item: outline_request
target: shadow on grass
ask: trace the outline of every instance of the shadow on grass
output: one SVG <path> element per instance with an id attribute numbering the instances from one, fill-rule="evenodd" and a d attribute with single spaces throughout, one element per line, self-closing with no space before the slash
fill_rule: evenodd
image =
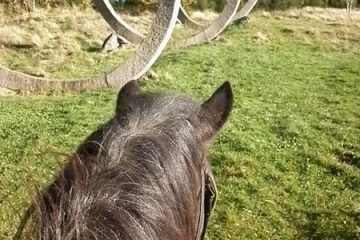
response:
<path id="1" fill-rule="evenodd" d="M 359 239 L 359 232 L 355 229 L 350 229 L 346 224 L 347 221 L 353 221 L 356 225 L 360 225 L 360 213 L 358 212 L 343 210 L 337 213 L 342 216 L 334 220 L 334 211 L 324 211 L 306 210 L 302 210 L 302 214 L 304 214 L 307 219 L 306 224 L 298 226 L 299 231 L 301 235 L 300 237 L 304 239 L 315 239 L 313 240 L 322 239 Z M 329 221 L 333 223 L 332 225 L 328 225 Z"/>
<path id="2" fill-rule="evenodd" d="M 340 163 L 343 163 L 351 166 L 355 168 L 360 169 L 360 156 L 355 153 L 351 152 L 337 150 L 335 153 L 334 153 Z"/>
<path id="3" fill-rule="evenodd" d="M 308 163 L 306 164 L 313 164 L 319 167 L 319 169 L 323 169 L 324 173 L 333 176 L 334 178 L 338 178 L 340 177 L 343 179 L 342 182 L 346 188 L 356 191 L 360 188 L 360 179 L 357 177 L 356 172 L 357 172 L 359 168 L 357 167 L 353 169 L 356 171 L 351 171 L 350 169 L 346 169 L 343 164 L 339 164 L 335 162 L 326 162 L 322 160 L 314 154 L 308 154 L 304 153 L 303 155 L 305 159 L 309 159 Z M 342 153 L 339 151 L 335 151 L 335 156 L 340 157 L 349 157 L 349 155 L 340 155 L 336 154 L 337 153 Z M 302 174 L 306 174 L 306 168 L 302 168 Z M 359 164 L 359 162 L 357 159 L 357 164 Z"/>
<path id="4" fill-rule="evenodd" d="M 86 51 L 92 53 L 97 52 L 101 52 L 100 48 L 98 47 L 90 47 L 86 48 Z"/>

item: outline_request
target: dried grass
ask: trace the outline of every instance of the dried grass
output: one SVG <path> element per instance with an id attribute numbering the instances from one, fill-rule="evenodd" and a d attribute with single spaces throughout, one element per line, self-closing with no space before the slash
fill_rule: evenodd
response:
<path id="1" fill-rule="evenodd" d="M 285 11 L 277 11 L 277 13 L 279 13 L 284 16 L 288 17 L 309 19 L 322 21 L 339 22 L 343 22 L 348 21 L 347 15 L 346 13 L 346 9 L 325 8 L 313 7 L 303 7 L 305 8 L 297 9 L 293 9 Z M 360 10 L 358 9 L 354 9 L 351 13 L 351 17 L 350 21 L 356 23 L 360 23 Z"/>
<path id="2" fill-rule="evenodd" d="M 0 4 L 0 63 L 13 69 L 36 75 L 50 77 L 55 72 L 55 76 L 77 76 L 79 65 L 96 68 L 100 62 L 109 61 L 109 57 L 98 52 L 90 53 L 94 49 L 99 48 L 111 30 L 100 14 L 90 8 L 84 10 L 75 7 L 69 8 L 64 7 L 57 9 L 38 9 L 32 12 L 22 12 L 9 16 Z M 360 10 L 353 10 L 351 22 L 346 20 L 346 11 L 342 9 L 327 9 L 306 7 L 302 9 L 295 9 L 284 11 L 265 12 L 265 11 L 254 12 L 251 16 L 255 19 L 259 17 L 271 20 L 277 19 L 281 21 L 275 21 L 279 26 L 280 31 L 285 32 L 295 38 L 311 44 L 312 40 L 340 44 L 345 42 L 360 41 Z M 144 11 L 140 14 L 135 12 L 127 12 L 120 14 L 127 23 L 142 34 L 146 35 L 155 16 L 155 12 Z M 194 20 L 207 24 L 219 15 L 210 11 L 195 11 L 190 14 Z M 196 31 L 185 28 L 179 28 L 173 35 L 174 41 L 195 34 Z M 115 55 L 110 61 L 120 63 L 125 56 L 136 48 L 131 44 L 128 50 L 123 51 L 121 57 Z M 276 41 L 270 32 L 263 42 Z M 289 21 L 294 22 L 290 27 L 286 26 Z M 255 35 L 253 39 L 264 39 Z M 259 28 L 259 32 L 267 33 Z"/>

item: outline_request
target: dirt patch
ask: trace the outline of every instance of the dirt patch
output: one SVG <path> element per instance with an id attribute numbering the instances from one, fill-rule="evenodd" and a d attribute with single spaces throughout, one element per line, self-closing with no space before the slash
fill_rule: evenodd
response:
<path id="1" fill-rule="evenodd" d="M 254 39 L 256 43 L 261 44 L 266 44 L 270 42 L 270 41 L 267 34 L 259 31 L 260 32 L 257 32 L 253 38 Z"/>

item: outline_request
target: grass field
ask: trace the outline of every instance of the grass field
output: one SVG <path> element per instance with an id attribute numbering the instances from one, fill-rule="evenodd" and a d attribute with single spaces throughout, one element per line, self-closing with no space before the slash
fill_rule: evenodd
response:
<path id="1" fill-rule="evenodd" d="M 230 27 L 222 36 L 224 40 L 163 54 L 153 68 L 159 76 L 157 80 L 140 82 L 145 89 L 179 91 L 204 99 L 225 79 L 231 80 L 235 94 L 235 105 L 230 121 L 215 142 L 209 157 L 217 182 L 219 193 L 219 200 L 208 229 L 207 239 L 360 239 L 360 44 L 360 24 L 305 18 L 279 13 L 265 14 L 255 13 L 249 24 Z M 59 169 L 67 153 L 74 151 L 79 143 L 100 124 L 109 119 L 113 113 L 116 90 L 105 90 L 78 94 L 55 94 L 48 96 L 17 96 L 0 98 L 0 239 L 10 239 L 19 221 L 19 216 L 35 191 L 35 186 L 45 186 Z M 93 74 L 92 69 L 80 69 Z"/>

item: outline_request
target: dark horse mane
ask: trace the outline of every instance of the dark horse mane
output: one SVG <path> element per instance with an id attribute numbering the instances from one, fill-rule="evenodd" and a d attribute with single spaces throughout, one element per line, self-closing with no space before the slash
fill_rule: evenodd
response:
<path id="1" fill-rule="evenodd" d="M 207 165 L 206 154 L 210 141 L 226 121 L 231 110 L 233 98 L 230 84 L 226 82 L 205 102 L 200 104 L 184 96 L 160 94 L 142 93 L 136 81 L 131 81 L 120 90 L 117 102 L 115 116 L 91 135 L 83 142 L 53 183 L 40 193 L 29 209 L 22 222 L 31 219 L 30 229 L 26 231 L 19 229 L 16 238 L 24 237 L 28 239 L 57 240 L 92 239 L 96 240 L 137 239 L 196 239 L 199 222 L 202 180 L 201 169 Z"/>

